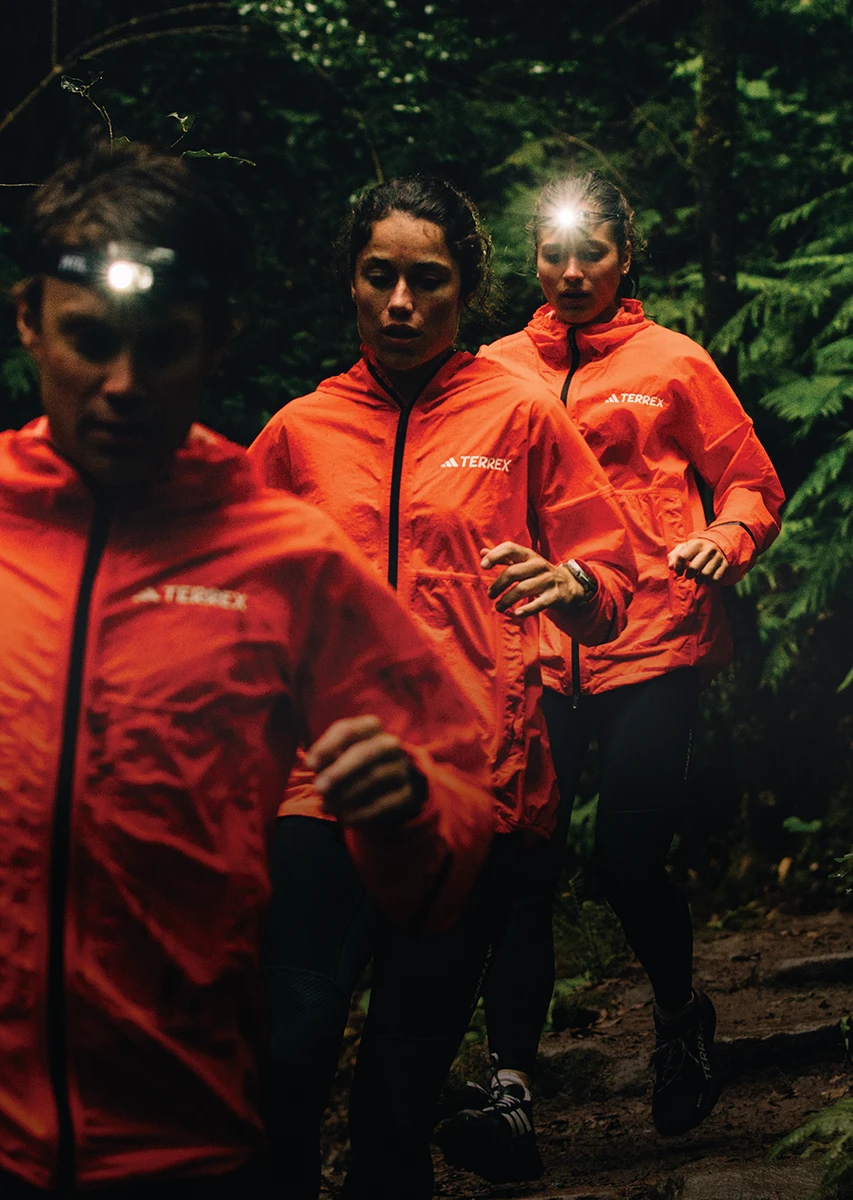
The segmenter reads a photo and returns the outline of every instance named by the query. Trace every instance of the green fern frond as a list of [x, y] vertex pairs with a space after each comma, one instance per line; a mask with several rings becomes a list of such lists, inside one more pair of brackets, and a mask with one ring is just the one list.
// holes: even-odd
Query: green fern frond
[[823, 344], [815, 352], [815, 365], [818, 371], [822, 374], [834, 373], [846, 370], [853, 370], [853, 337], [842, 337]]
[[770, 1151], [768, 1156], [772, 1161], [788, 1151], [824, 1150], [827, 1158], [836, 1158], [845, 1153], [853, 1140], [853, 1098], [844, 1098], [826, 1109], [810, 1115], [801, 1126], [780, 1140]]
[[792, 257], [780, 265], [780, 270], [790, 273], [799, 270], [811, 270], [815, 268], [828, 269], [843, 275], [853, 269], [853, 256], [849, 253], [813, 253], [806, 255], [804, 254]]
[[791, 518], [797, 516], [806, 506], [808, 502], [823, 497], [836, 482], [853, 459], [853, 430], [849, 430], [838, 438], [832, 447], [818, 459], [810, 473], [790, 499], [787, 508], [786, 531], [790, 537], [790, 531], [787, 527]]
[[765, 394], [761, 400], [763, 406], [785, 421], [799, 423], [794, 435], [798, 439], [807, 435], [819, 418], [836, 415], [843, 410], [845, 401], [853, 392], [853, 375], [814, 375], [809, 378], [801, 377]]
[[781, 232], [808, 221], [815, 213], [839, 200], [848, 201], [853, 193], [853, 184], [845, 184], [813, 198], [789, 212], [778, 215], [771, 224], [770, 229], [771, 233]]
[[827, 336], [835, 334], [843, 334], [853, 327], [853, 295], [849, 295], [843, 300], [834, 316], [828, 322], [825, 332]]

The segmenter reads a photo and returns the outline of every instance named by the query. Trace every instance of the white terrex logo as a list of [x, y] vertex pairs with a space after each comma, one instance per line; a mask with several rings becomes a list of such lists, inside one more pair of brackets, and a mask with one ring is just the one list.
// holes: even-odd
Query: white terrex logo
[[508, 473], [513, 459], [495, 458], [477, 455], [461, 455], [458, 460], [453, 456], [441, 464], [442, 468], [471, 468], [493, 470]]
[[133, 603], [174, 603], [182, 605], [210, 606], [231, 610], [246, 611], [248, 599], [247, 594], [228, 590], [196, 585], [179, 585], [169, 584], [159, 589], [152, 586], [144, 588], [132, 597]]
[[613, 392], [604, 403], [615, 404], [638, 404], [653, 407], [665, 407], [662, 398], [658, 396], [634, 393], [618, 393]]

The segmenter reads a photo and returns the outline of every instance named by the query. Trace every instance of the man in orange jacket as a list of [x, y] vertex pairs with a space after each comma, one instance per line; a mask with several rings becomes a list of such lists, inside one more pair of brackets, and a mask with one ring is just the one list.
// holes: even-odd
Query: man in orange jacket
[[267, 835], [300, 741], [326, 808], [343, 826], [347, 847], [377, 901], [402, 921], [445, 924], [461, 905], [485, 852], [493, 819], [473, 713], [396, 601], [329, 519], [302, 502], [263, 489], [243, 451], [193, 422], [204, 382], [232, 327], [231, 302], [245, 259], [239, 225], [191, 176], [183, 161], [127, 145], [61, 168], [35, 195], [27, 217], [31, 276], [16, 289], [19, 334], [39, 367], [46, 418], [0, 436], [0, 584], [4, 597], [0, 699], [0, 1190], [5, 1200], [44, 1195], [220, 1200], [263, 1191], [263, 1138], [257, 1103], [258, 1050], [266, 1043], [258, 1011], [258, 942], [268, 896]]

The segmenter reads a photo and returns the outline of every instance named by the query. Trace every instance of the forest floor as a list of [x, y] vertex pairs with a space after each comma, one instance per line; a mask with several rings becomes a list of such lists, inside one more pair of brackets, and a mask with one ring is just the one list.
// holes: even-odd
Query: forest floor
[[[651, 992], [640, 967], [632, 961], [611, 969], [609, 977], [571, 992], [553, 1022], [569, 1026], [543, 1035], [535, 1088], [535, 1109], [539, 1143], [546, 1170], [544, 1179], [528, 1184], [494, 1185], [446, 1166], [435, 1148], [436, 1196], [451, 1200], [808, 1200], [822, 1174], [817, 1159], [783, 1158], [768, 1165], [767, 1152], [781, 1138], [801, 1125], [807, 1115], [853, 1093], [853, 1076], [843, 1020], [853, 1009], [853, 913], [837, 912], [805, 916], [743, 911], [732, 927], [697, 930], [695, 954], [697, 984], [711, 996], [717, 1008], [720, 1057], [726, 1084], [716, 1109], [701, 1127], [680, 1138], [661, 1138], [651, 1125], [649, 1056], [653, 1047]], [[353, 1012], [332, 1106], [325, 1129], [325, 1195], [337, 1195], [346, 1161], [345, 1115], [347, 1089], [363, 1017], [358, 1007]], [[457, 1093], [466, 1074], [487, 1082], [486, 1044], [472, 1033], [454, 1072]]]

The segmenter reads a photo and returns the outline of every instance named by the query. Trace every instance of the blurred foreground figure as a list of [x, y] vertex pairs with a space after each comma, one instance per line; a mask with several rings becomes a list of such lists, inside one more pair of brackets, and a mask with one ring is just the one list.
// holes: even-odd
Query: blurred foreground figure
[[193, 422], [206, 379], [233, 328], [232, 301], [247, 259], [239, 223], [174, 159], [134, 146], [100, 150], [63, 168], [35, 194], [28, 216], [29, 277], [15, 289], [20, 336], [39, 367], [45, 417], [0, 437], [0, 656], [0, 1194], [4, 1199], [38, 1195], [203, 1198], [262, 1195], [266, 1186], [257, 1056], [267, 1037], [259, 1014], [258, 943], [268, 899], [267, 838], [299, 742], [305, 743], [325, 809], [340, 824], [348, 851], [377, 901], [402, 921], [441, 909], [451, 884], [459, 903], [488, 845], [492, 803], [475, 782], [484, 772], [469, 707], [394, 600], [328, 518], [301, 502], [263, 489], [242, 450]]

